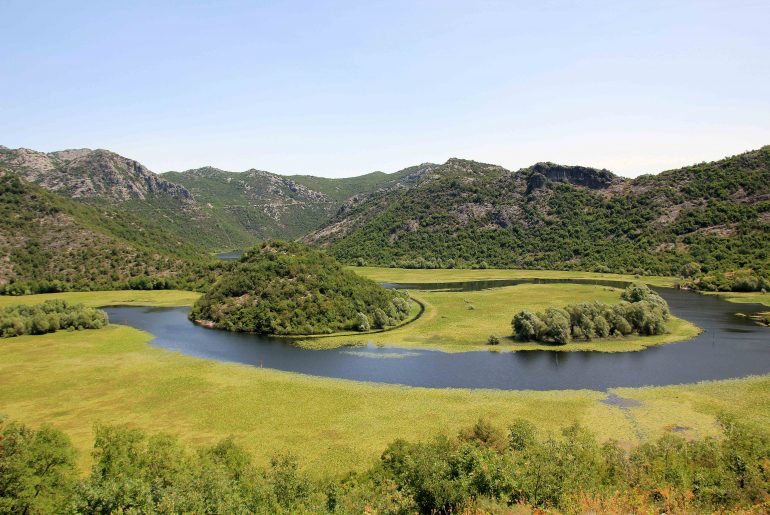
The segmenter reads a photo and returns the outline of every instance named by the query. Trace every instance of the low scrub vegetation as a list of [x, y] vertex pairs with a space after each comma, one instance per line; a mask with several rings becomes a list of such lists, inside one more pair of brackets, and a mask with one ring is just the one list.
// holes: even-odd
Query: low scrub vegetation
[[666, 322], [670, 316], [669, 308], [665, 300], [647, 286], [639, 283], [627, 287], [621, 295], [624, 302], [613, 305], [607, 305], [600, 302], [571, 304], [563, 308], [549, 307], [542, 312], [535, 313], [525, 310], [518, 313], [512, 319], [513, 335], [521, 341], [536, 341], [566, 344], [575, 339], [587, 339], [626, 336], [632, 334], [647, 336], [663, 334], [666, 330]]
[[76, 474], [75, 450], [64, 433], [50, 427], [35, 429], [16, 423], [0, 423], [0, 511], [6, 513], [78, 512], [99, 513], [297, 513], [441, 513], [491, 511], [500, 512], [518, 507], [524, 512], [536, 507], [575, 513], [594, 512], [651, 512], [684, 513], [709, 511], [770, 509], [770, 436], [767, 431], [721, 417], [721, 436], [689, 440], [671, 433], [628, 450], [614, 441], [600, 443], [591, 431], [577, 425], [565, 428], [560, 435], [537, 436], [536, 427], [521, 418], [504, 430], [483, 420], [451, 437], [440, 434], [425, 442], [395, 441], [388, 445], [377, 463], [364, 472], [312, 480], [291, 455], [276, 455], [265, 468], [254, 465], [249, 455], [231, 439], [193, 451], [169, 435], [148, 435], [125, 426], [96, 426], [90, 473], [85, 478]]
[[104, 327], [108, 322], [108, 317], [104, 311], [79, 304], [74, 305], [62, 300], [50, 300], [34, 305], [13, 305], [0, 309], [0, 337], [5, 338], [26, 335], [33, 335], [49, 333], [59, 330], [71, 330], [96, 329]]
[[273, 241], [247, 252], [235, 266], [221, 277], [214, 285], [193, 307], [189, 318], [221, 329], [281, 335], [299, 335], [326, 334], [341, 331], [366, 331], [394, 326], [406, 319], [410, 312], [410, 300], [405, 293], [385, 288], [348, 270], [330, 256], [300, 244]]

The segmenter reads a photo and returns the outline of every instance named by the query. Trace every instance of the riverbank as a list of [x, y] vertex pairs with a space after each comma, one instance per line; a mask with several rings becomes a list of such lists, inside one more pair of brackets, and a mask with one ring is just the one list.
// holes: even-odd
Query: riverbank
[[95, 422], [124, 423], [153, 432], [170, 432], [193, 444], [212, 443], [231, 435], [264, 464], [275, 451], [292, 452], [316, 474], [338, 474], [370, 465], [388, 442], [396, 438], [425, 439], [438, 432], [452, 433], [483, 416], [502, 426], [519, 417], [528, 418], [544, 435], [577, 421], [594, 429], [602, 439], [614, 438], [630, 444], [639, 441], [639, 426], [650, 436], [662, 434], [674, 425], [685, 428], [684, 435], [714, 434], [714, 418], [721, 410], [758, 423], [770, 423], [770, 377], [672, 387], [616, 390], [619, 395], [642, 399], [639, 407], [621, 408], [601, 402], [608, 395], [594, 391], [511, 391], [413, 388], [319, 378], [191, 357], [148, 346], [149, 334], [128, 327], [112, 325], [104, 329], [15, 338], [0, 341], [0, 410], [5, 415], [34, 425], [51, 424], [65, 431], [80, 450], [80, 466], [87, 467]]
[[[571, 303], [599, 301], [609, 305], [620, 302], [621, 289], [589, 284], [554, 283], [550, 284], [524, 284], [492, 288], [478, 291], [410, 290], [409, 294], [425, 306], [423, 315], [410, 324], [378, 334], [301, 340], [294, 343], [305, 348], [322, 349], [369, 344], [417, 349], [422, 348], [447, 352], [544, 350], [566, 352], [588, 351], [607, 352], [626, 352], [639, 351], [649, 347], [688, 340], [698, 335], [701, 329], [687, 321], [671, 316], [666, 334], [653, 336], [632, 336], [572, 342], [566, 345], [557, 345], [517, 341], [512, 338], [511, 319], [520, 310], [541, 311], [550, 306], [564, 306]], [[430, 283], [441, 282], [443, 274], [423, 274], [417, 274]], [[493, 334], [501, 342], [497, 345], [488, 345], [487, 340]], [[406, 274], [407, 279], [413, 279], [416, 274]]]
[[534, 278], [549, 279], [583, 279], [632, 282], [641, 282], [651, 286], [666, 287], [673, 287], [680, 282], [679, 278], [667, 276], [641, 276], [622, 274], [572, 271], [510, 269], [409, 269], [374, 267], [348, 267], [363, 276], [379, 282], [424, 283], [452, 282], [515, 279], [530, 279]]
[[[425, 348], [448, 352], [537, 350], [619, 352], [639, 351], [648, 347], [687, 340], [700, 333], [699, 327], [672, 316], [667, 334], [654, 336], [634, 336], [575, 342], [560, 346], [513, 340], [510, 322], [514, 313], [522, 309], [537, 311], [552, 305], [562, 306], [570, 303], [598, 301], [609, 304], [620, 302], [620, 289], [589, 284], [556, 283], [552, 284], [524, 284], [468, 292], [411, 290], [409, 295], [416, 301], [409, 319], [398, 326], [382, 331], [363, 333], [352, 332], [339, 335], [323, 335], [317, 338], [299, 337], [291, 338], [293, 344], [309, 349], [324, 349], [371, 344], [409, 348]], [[119, 290], [115, 291], [70, 292], [20, 296], [0, 296], [0, 307], [12, 304], [33, 304], [52, 299], [61, 299], [93, 307], [116, 306], [140, 306], [167, 307], [191, 305], [200, 297], [200, 293], [177, 290]], [[395, 275], [392, 269], [355, 269], [380, 281], [397, 279], [401, 282], [440, 282], [449, 280], [451, 270], [400, 270], [404, 275]], [[501, 272], [506, 272], [511, 279], [533, 271], [461, 270], [459, 278], [477, 277], [481, 280], [499, 279]], [[557, 278], [550, 273], [549, 279], [608, 279], [600, 274], [591, 274], [586, 278], [581, 273], [559, 272]], [[491, 346], [486, 343], [490, 334], [500, 338], [500, 345]]]
[[62, 299], [74, 304], [81, 303], [89, 307], [122, 306], [141, 306], [164, 307], [191, 306], [201, 295], [201, 293], [181, 290], [112, 290], [110, 291], [66, 292], [16, 296], [0, 296], [0, 307], [16, 304], [35, 304], [50, 300]]

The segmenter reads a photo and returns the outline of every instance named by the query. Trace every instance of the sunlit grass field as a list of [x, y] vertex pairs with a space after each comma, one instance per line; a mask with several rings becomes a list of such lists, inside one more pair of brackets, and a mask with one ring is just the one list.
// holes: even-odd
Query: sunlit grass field
[[745, 303], [752, 304], [761, 304], [766, 306], [770, 306], [770, 294], [758, 292], [707, 292], [705, 294], [717, 296], [731, 302], [743, 304]]
[[770, 377], [677, 387], [617, 390], [624, 396], [643, 399], [643, 405], [625, 410], [599, 402], [607, 395], [593, 391], [509, 391], [411, 388], [314, 377], [190, 357], [146, 345], [150, 335], [131, 328], [113, 325], [103, 329], [14, 338], [0, 341], [0, 413], [32, 425], [51, 424], [67, 432], [80, 450], [80, 466], [88, 467], [93, 425], [97, 422], [124, 423], [153, 432], [169, 432], [193, 444], [211, 443], [231, 435], [263, 463], [277, 452], [290, 452], [298, 456], [306, 469], [315, 474], [339, 474], [368, 466], [379, 456], [386, 444], [396, 438], [425, 439], [436, 433], [451, 433], [483, 416], [502, 426], [519, 416], [531, 420], [545, 434], [577, 421], [589, 427], [603, 439], [614, 438], [630, 444], [645, 436], [655, 436], [674, 426], [684, 427], [685, 436], [714, 433], [716, 413], [724, 410], [764, 424], [770, 409]]
[[349, 267], [363, 276], [381, 282], [425, 283], [483, 280], [536, 278], [549, 279], [588, 279], [641, 282], [654, 286], [667, 287], [672, 287], [680, 281], [677, 277], [655, 276], [637, 276], [625, 274], [615, 274], [575, 271], [533, 270], [513, 269], [413, 269], [386, 268], [373, 267]]
[[[607, 352], [638, 351], [650, 346], [686, 340], [695, 336], [700, 332], [699, 328], [686, 321], [673, 317], [669, 323], [667, 334], [655, 336], [634, 336], [586, 341], [576, 341], [562, 346], [516, 341], [512, 338], [511, 320], [514, 314], [524, 309], [539, 311], [551, 306], [564, 306], [571, 303], [600, 301], [607, 304], [620, 303], [621, 289], [583, 284], [556, 283], [552, 284], [524, 284], [470, 292], [432, 291], [409, 291], [410, 295], [422, 302], [425, 307], [423, 315], [416, 321], [386, 332], [368, 335], [321, 338], [299, 342], [306, 347], [324, 348], [357, 343], [371, 343], [404, 347], [426, 347], [452, 352], [475, 350], [525, 350], [542, 349], [566, 351], [590, 350]], [[501, 340], [499, 345], [491, 346], [486, 343], [489, 335], [495, 335]]]
[[[770, 377], [669, 387], [613, 390], [621, 396], [641, 400], [640, 406], [621, 408], [600, 402], [607, 394], [593, 391], [509, 391], [413, 388], [321, 378], [195, 358], [148, 346], [150, 335], [128, 327], [113, 325], [103, 329], [0, 340], [0, 414], [34, 425], [51, 424], [66, 431], [80, 450], [80, 465], [87, 467], [94, 423], [124, 423], [153, 432], [170, 432], [193, 444], [210, 443], [231, 435], [264, 463], [276, 452], [292, 452], [313, 474], [339, 474], [371, 465], [389, 442], [398, 437], [417, 440], [442, 432], [450, 434], [483, 416], [503, 426], [519, 416], [532, 420], [543, 434], [576, 422], [584, 424], [604, 439], [614, 438], [630, 444], [675, 428], [687, 437], [715, 433], [715, 415], [724, 411], [763, 424], [770, 423]], [[399, 345], [440, 347], [445, 350], [485, 349], [488, 334], [510, 335], [510, 320], [515, 310], [594, 300], [618, 302], [620, 290], [598, 286], [566, 284], [536, 285], [527, 284], [477, 292], [412, 292], [427, 306], [423, 317], [410, 325], [366, 338]], [[176, 306], [193, 304], [198, 293], [178, 291], [112, 291], [0, 297], [0, 306], [61, 298], [93, 306], [120, 305]], [[601, 274], [491, 270], [408, 270], [356, 268], [358, 272], [380, 281], [435, 282], [524, 277], [620, 278]], [[571, 345], [603, 346], [606, 350], [630, 350], [644, 344], [628, 339]], [[683, 321], [672, 321], [670, 338], [685, 338], [698, 329]], [[532, 348], [504, 339], [499, 348]]]
[[200, 297], [201, 293], [179, 290], [117, 290], [113, 291], [69, 292], [19, 296], [0, 296], [0, 307], [16, 304], [32, 304], [54, 299], [63, 299], [75, 304], [80, 303], [92, 307], [127, 305], [167, 307], [192, 305]]

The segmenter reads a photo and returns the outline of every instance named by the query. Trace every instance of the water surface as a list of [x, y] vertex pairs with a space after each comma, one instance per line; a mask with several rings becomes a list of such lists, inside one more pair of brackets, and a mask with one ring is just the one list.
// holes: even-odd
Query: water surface
[[[151, 333], [154, 337], [150, 345], [199, 357], [327, 377], [425, 387], [436, 387], [552, 390], [557, 389], [585, 389], [604, 390], [611, 387], [678, 384], [770, 373], [770, 330], [735, 315], [736, 311], [749, 312], [768, 310], [763, 305], [733, 304], [717, 298], [668, 288], [655, 288], [669, 303], [672, 313], [704, 329], [703, 333], [689, 341], [625, 353], [537, 351], [447, 353], [431, 350], [368, 346], [321, 350], [301, 349], [282, 339], [202, 328], [187, 320], [188, 308], [107, 307], [111, 322], [126, 324]], [[452, 283], [387, 285], [416, 289], [441, 289], [453, 291], [469, 291], [525, 283], [554, 283], [575, 282], [623, 287], [626, 283], [611, 281], [522, 279]]]

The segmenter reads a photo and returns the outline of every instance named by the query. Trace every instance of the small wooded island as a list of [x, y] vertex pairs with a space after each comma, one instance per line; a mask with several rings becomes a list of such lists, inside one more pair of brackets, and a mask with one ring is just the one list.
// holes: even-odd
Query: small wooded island
[[290, 336], [330, 334], [343, 331], [367, 331], [395, 326], [407, 318], [410, 312], [410, 298], [403, 292], [385, 288], [346, 269], [333, 258], [324, 253], [295, 242], [269, 241], [246, 252], [194, 305], [188, 317], [195, 322], [209, 327], [234, 331]]

